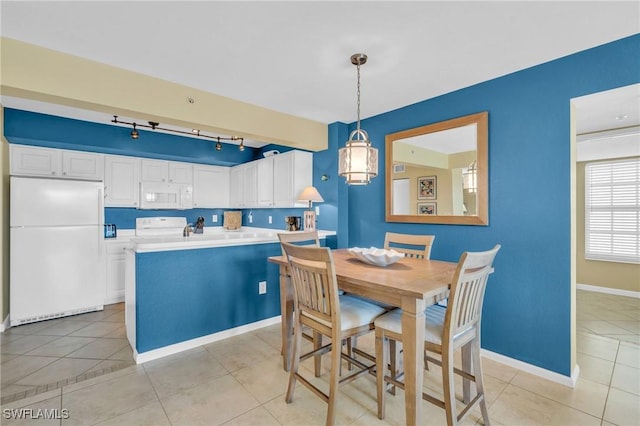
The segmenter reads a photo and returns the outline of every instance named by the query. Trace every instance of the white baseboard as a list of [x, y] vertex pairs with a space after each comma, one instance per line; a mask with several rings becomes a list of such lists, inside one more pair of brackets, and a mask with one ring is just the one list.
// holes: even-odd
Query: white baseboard
[[589, 285], [585, 284], [581, 284], [577, 283], [575, 288], [581, 290], [604, 293], [609, 294], [623, 296], [636, 298], [640, 298], [640, 292], [625, 290], [618, 289], [606, 287]]
[[175, 354], [204, 345], [249, 332], [254, 331], [267, 326], [280, 323], [281, 316], [278, 316], [248, 324], [216, 333], [200, 337], [161, 348], [141, 353], [139, 353], [134, 349], [133, 353], [136, 364], [139, 364]]
[[568, 387], [574, 388], [578, 378], [580, 370], [578, 365], [576, 365], [572, 373], [571, 377], [567, 376], [530, 364], [493, 352], [481, 348], [481, 356], [482, 356], [497, 362], [523, 371], [530, 374], [561, 384]]
[[0, 325], [0, 332], [3, 332], [9, 328], [9, 315], [7, 315], [3, 322]]

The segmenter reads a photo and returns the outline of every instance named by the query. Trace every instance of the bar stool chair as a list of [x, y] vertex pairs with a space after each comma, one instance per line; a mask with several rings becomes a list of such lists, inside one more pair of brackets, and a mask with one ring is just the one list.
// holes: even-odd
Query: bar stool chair
[[[431, 248], [435, 239], [434, 235], [401, 234], [401, 233], [386, 232], [384, 242], [384, 249], [388, 250], [392, 249], [403, 254], [407, 257], [426, 260], [430, 259]], [[402, 353], [401, 345], [392, 340], [389, 347], [390, 359], [390, 365], [396, 366], [396, 371], [392, 371], [392, 377], [396, 378], [403, 369], [401, 353]], [[396, 387], [392, 386], [391, 392], [394, 396], [396, 393]]]
[[[319, 237], [317, 231], [304, 231], [306, 232], [278, 233], [280, 243], [284, 242], [299, 245], [320, 247]], [[293, 312], [293, 285], [287, 287], [288, 293], [281, 293], [281, 305], [289, 312]], [[281, 350], [284, 360], [285, 370], [289, 372], [292, 347], [286, 347], [286, 342], [291, 342], [291, 339], [285, 339]], [[309, 341], [314, 342], [315, 348], [322, 346], [322, 338], [320, 334], [311, 335], [303, 331], [303, 337]], [[283, 335], [287, 334], [291, 336], [293, 332], [292, 324], [288, 324], [282, 319], [282, 331]], [[321, 358], [318, 356], [315, 361], [315, 371], [316, 377], [320, 377], [321, 367]], [[285, 249], [282, 249], [282, 254], [286, 257]]]
[[392, 249], [403, 254], [407, 257], [422, 259], [429, 259], [431, 250], [435, 236], [431, 235], [424, 235], [404, 234], [388, 232], [385, 234], [384, 249]]
[[[282, 246], [288, 259], [294, 291], [294, 334], [293, 353], [286, 399], [287, 403], [292, 403], [296, 382], [299, 381], [328, 404], [326, 425], [335, 424], [338, 385], [350, 382], [358, 377], [375, 369], [375, 364], [366, 365], [342, 352], [342, 340], [372, 332], [375, 318], [384, 313], [384, 309], [376, 305], [351, 296], [338, 294], [337, 280], [331, 251], [327, 248], [305, 247], [282, 242]], [[328, 394], [305, 378], [299, 371], [300, 362], [310, 357], [324, 354], [331, 351], [331, 363]], [[302, 337], [302, 326], [307, 326], [316, 332], [329, 337], [331, 343], [304, 354], [301, 353]], [[341, 376], [340, 361], [344, 359], [351, 364], [359, 368]]]
[[[490, 424], [486, 405], [480, 356], [480, 327], [483, 301], [488, 277], [493, 271], [492, 263], [501, 245], [496, 245], [493, 249], [482, 252], [466, 252], [462, 254], [452, 281], [448, 306], [444, 309], [432, 306], [425, 310], [425, 359], [442, 367], [444, 402], [423, 392], [423, 399], [445, 409], [448, 425], [457, 425], [475, 404], [479, 403], [485, 426]], [[376, 338], [378, 418], [385, 419], [386, 383], [391, 383], [404, 390], [404, 383], [390, 377], [384, 377], [384, 368], [387, 364], [385, 348], [389, 339], [402, 341], [402, 311], [398, 309], [377, 318], [375, 322]], [[454, 373], [461, 375], [465, 381], [475, 381], [477, 394], [457, 415], [454, 385]], [[454, 352], [466, 346], [470, 349], [471, 359], [463, 362], [462, 370], [454, 367]], [[427, 352], [433, 352], [441, 355], [440, 359], [431, 357]]]

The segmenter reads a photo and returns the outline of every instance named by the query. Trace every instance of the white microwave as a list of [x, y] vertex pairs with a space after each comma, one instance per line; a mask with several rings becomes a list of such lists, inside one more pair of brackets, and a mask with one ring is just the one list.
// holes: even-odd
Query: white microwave
[[187, 184], [181, 184], [154, 182], [142, 182], [140, 185], [140, 196], [139, 209], [191, 209], [193, 205], [192, 202], [192, 186]]

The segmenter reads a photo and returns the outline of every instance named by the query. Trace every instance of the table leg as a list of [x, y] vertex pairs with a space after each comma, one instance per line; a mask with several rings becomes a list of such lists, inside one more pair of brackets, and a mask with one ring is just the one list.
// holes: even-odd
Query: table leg
[[280, 288], [281, 310], [281, 322], [282, 344], [281, 352], [283, 357], [283, 369], [289, 372], [292, 349], [293, 315], [293, 292], [290, 284], [287, 267], [281, 264], [280, 269]]
[[403, 354], [405, 377], [405, 403], [406, 425], [419, 425], [423, 424], [421, 416], [424, 360], [424, 339], [425, 317], [424, 313], [425, 305], [424, 300], [408, 299], [402, 301], [403, 314], [402, 319], [403, 341]]

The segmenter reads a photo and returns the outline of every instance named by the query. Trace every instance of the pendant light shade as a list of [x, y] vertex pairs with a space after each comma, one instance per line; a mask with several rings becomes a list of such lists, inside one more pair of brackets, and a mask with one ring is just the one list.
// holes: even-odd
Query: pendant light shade
[[377, 176], [378, 172], [378, 154], [377, 149], [371, 147], [366, 131], [361, 130], [355, 130], [351, 133], [350, 138], [345, 147], [339, 150], [339, 174], [346, 178], [346, 183], [350, 185], [365, 185], [370, 183], [371, 178]]
[[367, 185], [378, 173], [378, 150], [372, 147], [366, 131], [360, 128], [360, 66], [367, 62], [367, 55], [359, 53], [351, 56], [351, 63], [357, 66], [357, 128], [350, 135], [345, 147], [339, 150], [339, 175], [346, 178], [346, 183], [350, 185]]

